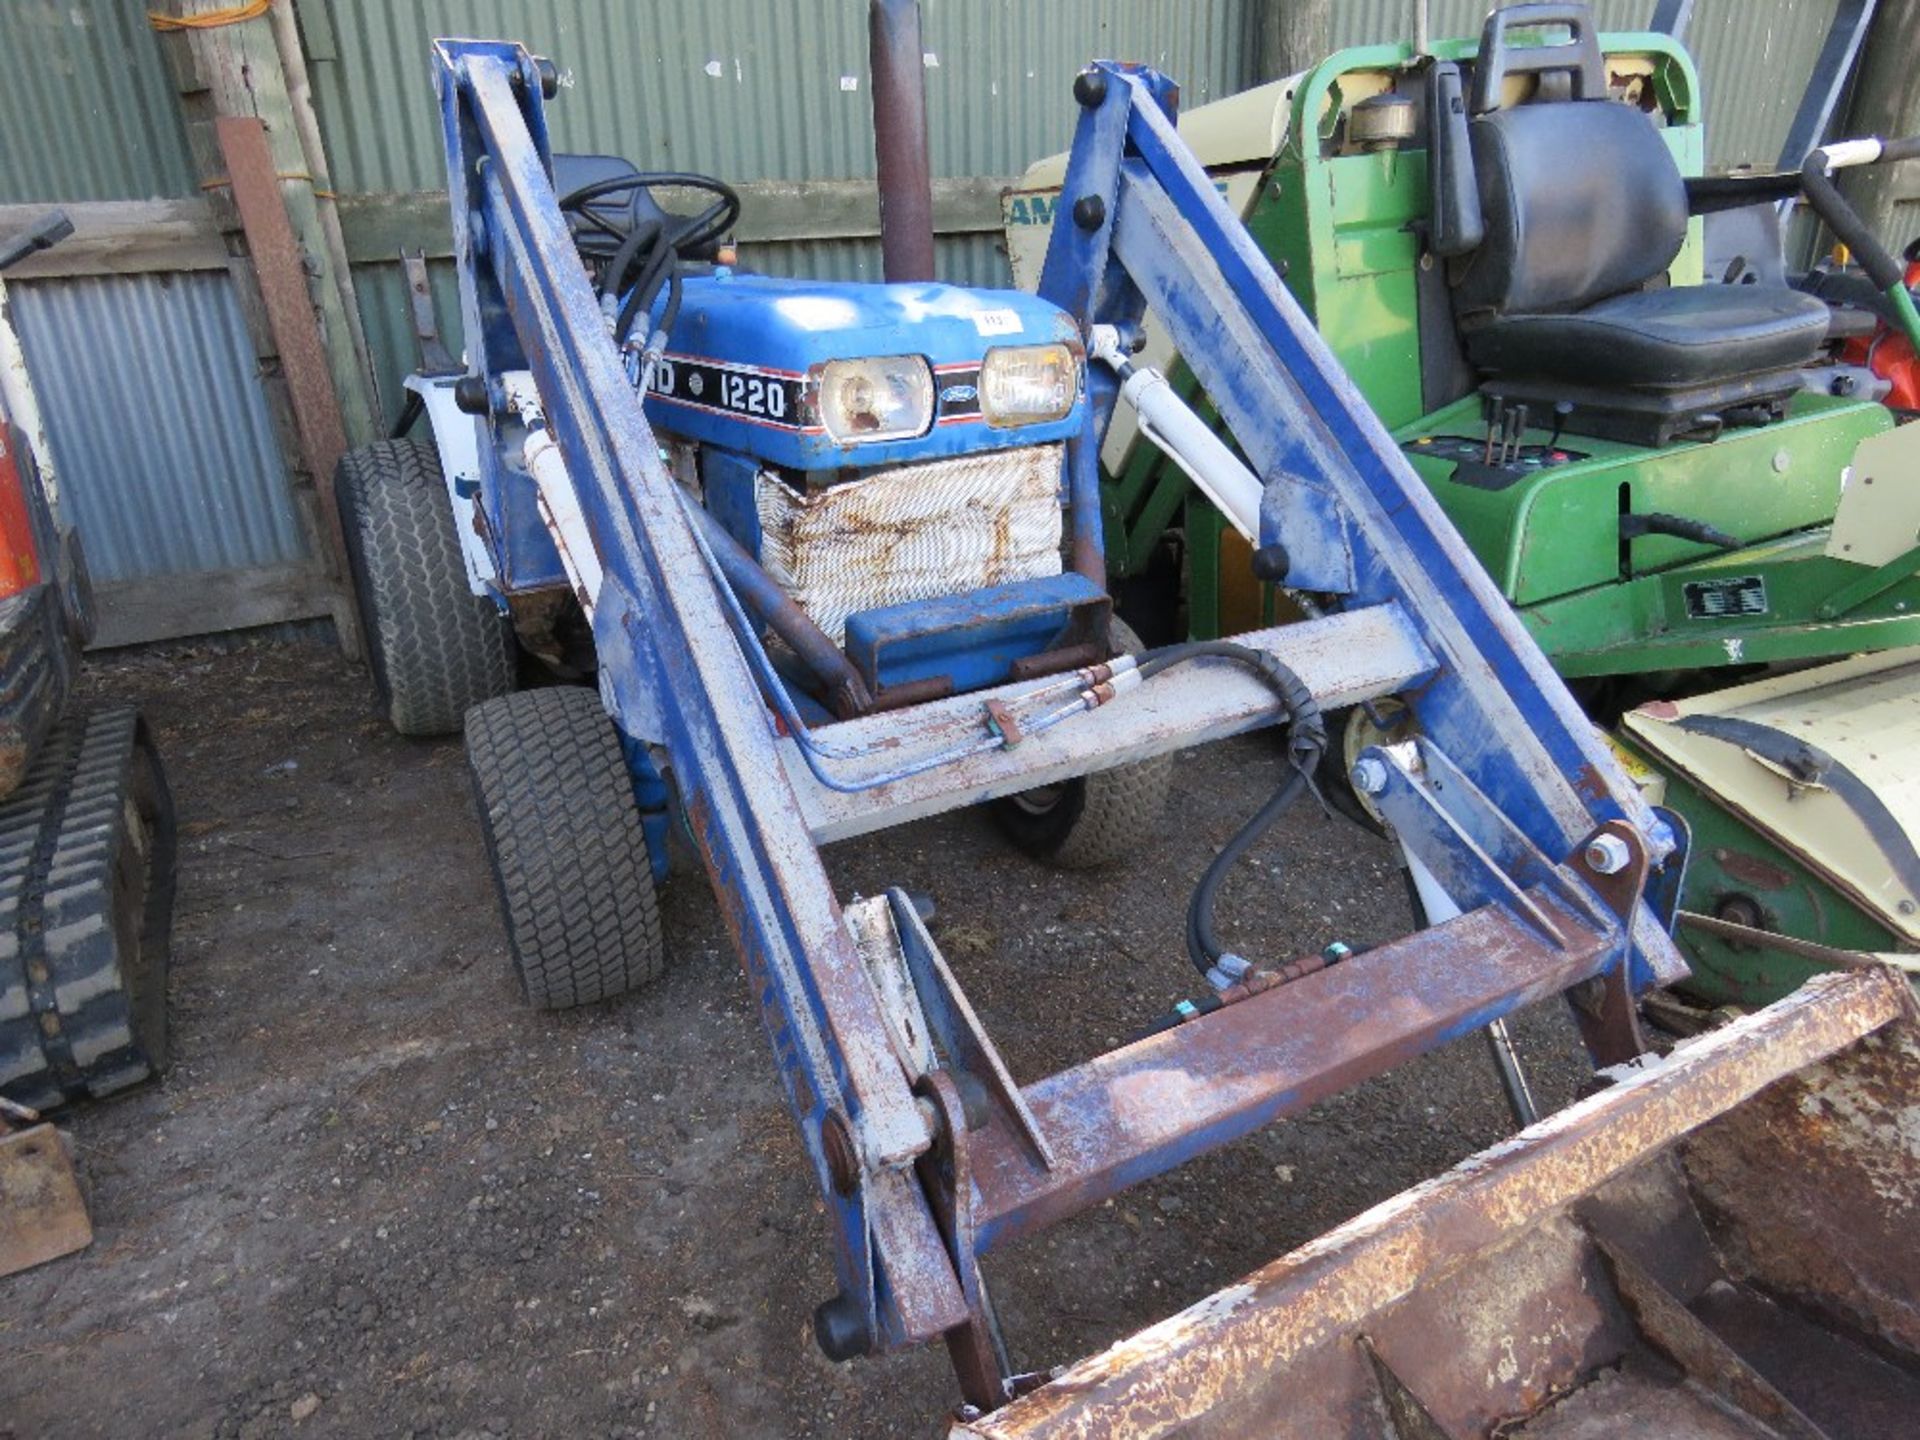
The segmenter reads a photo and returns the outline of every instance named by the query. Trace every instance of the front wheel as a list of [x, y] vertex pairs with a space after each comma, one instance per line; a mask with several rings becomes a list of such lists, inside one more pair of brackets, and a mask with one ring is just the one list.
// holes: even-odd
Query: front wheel
[[659, 977], [664, 963], [661, 923], [650, 857], [632, 779], [617, 733], [594, 690], [569, 685], [502, 696], [474, 707], [466, 717], [467, 754], [479, 816], [514, 965], [529, 1003], [540, 1009], [571, 1008], [620, 995]]
[[[1017, 848], [1032, 857], [1062, 869], [1095, 869], [1144, 852], [1158, 831], [1171, 781], [1172, 756], [1163, 756], [1123, 765], [993, 801], [994, 820]], [[1115, 618], [1111, 623], [1111, 640], [1114, 651], [1137, 655], [1145, 651], [1142, 642], [1127, 625]]]

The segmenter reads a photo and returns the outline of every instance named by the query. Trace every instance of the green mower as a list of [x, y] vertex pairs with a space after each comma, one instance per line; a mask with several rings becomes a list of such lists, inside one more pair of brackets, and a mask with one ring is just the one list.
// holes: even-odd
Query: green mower
[[[1535, 637], [1655, 798], [1685, 816], [1695, 839], [1682, 904], [1694, 999], [1756, 1006], [1857, 955], [1920, 952], [1920, 754], [1920, 440], [1904, 378], [1920, 343], [1907, 273], [1864, 230], [1826, 176], [1833, 167], [1920, 157], [1920, 141], [1855, 141], [1814, 152], [1803, 173], [1704, 178], [1700, 80], [1681, 44], [1663, 34], [1597, 34], [1585, 5], [1518, 4], [1491, 13], [1480, 39], [1346, 49], [1301, 75], [1186, 113], [1179, 128]], [[1102, 451], [1108, 564], [1136, 626], [1210, 636], [1315, 607], [1318, 596], [1296, 593], [1123, 406]], [[1035, 164], [1003, 204], [1016, 281], [1034, 285], [1065, 170], [1062, 156]], [[1789, 280], [1779, 262], [1778, 205], [1802, 193], [1863, 264]], [[1769, 242], [1707, 260], [1703, 215], [1740, 209]], [[1204, 416], [1206, 401], [1149, 318], [1136, 366], [1160, 369]], [[1349, 717], [1348, 754], [1395, 731], [1397, 714], [1377, 703]]]

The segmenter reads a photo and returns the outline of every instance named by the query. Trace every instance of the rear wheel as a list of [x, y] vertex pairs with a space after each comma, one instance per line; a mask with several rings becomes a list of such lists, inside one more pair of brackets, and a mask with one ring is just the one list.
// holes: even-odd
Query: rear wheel
[[530, 1004], [543, 1009], [569, 1008], [616, 996], [657, 978], [664, 965], [661, 927], [651, 861], [625, 755], [595, 690], [558, 686], [500, 697], [474, 707], [466, 718], [467, 755], [482, 828], [515, 968]]
[[403, 439], [379, 441], [347, 453], [336, 470], [335, 489], [379, 706], [397, 732], [411, 737], [456, 733], [469, 706], [512, 690], [515, 658], [511, 631], [493, 603], [470, 592], [452, 510], [436, 451], [426, 442]]
[[[1157, 831], [1171, 781], [1172, 756], [1161, 756], [1150, 760], [1124, 765], [1021, 793], [993, 802], [993, 817], [1015, 846], [1030, 856], [1062, 869], [1091, 869], [1106, 866], [1140, 853]], [[1140, 655], [1145, 647], [1131, 629], [1116, 618], [1110, 625], [1114, 651]]]

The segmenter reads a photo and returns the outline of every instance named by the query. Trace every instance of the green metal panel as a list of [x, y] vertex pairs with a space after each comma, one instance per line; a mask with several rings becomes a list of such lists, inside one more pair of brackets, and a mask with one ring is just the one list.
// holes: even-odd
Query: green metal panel
[[[1795, 397], [1789, 418], [1770, 426], [1732, 429], [1712, 443], [1677, 444], [1657, 451], [1588, 437], [1566, 437], [1563, 444], [1586, 458], [1544, 469], [1498, 491], [1454, 482], [1452, 463], [1422, 457], [1421, 441], [1426, 435], [1477, 438], [1485, 428], [1480, 397], [1469, 397], [1399, 436], [1415, 466], [1511, 602], [1528, 607], [1620, 578], [1617, 522], [1622, 510], [1685, 515], [1751, 542], [1829, 522], [1834, 512], [1842, 475], [1860, 441], [1891, 426], [1884, 406], [1808, 394]], [[1648, 536], [1633, 542], [1633, 559], [1643, 571], [1669, 566], [1708, 552], [1704, 547], [1668, 537]], [[1546, 423], [1527, 430], [1524, 443], [1544, 446], [1551, 437]], [[1583, 640], [1563, 640], [1562, 649], [1586, 648]]]
[[[1762, 911], [1763, 929], [1842, 950], [1894, 952], [1900, 939], [1806, 865], [1804, 858], [1786, 851], [1692, 786], [1622, 740], [1634, 760], [1666, 777], [1666, 804], [1687, 817], [1692, 837], [1681, 908], [1713, 916], [1730, 900], [1755, 901]], [[1732, 942], [1683, 925], [1675, 934], [1693, 973], [1680, 989], [1707, 1003], [1757, 1008], [1782, 997], [1827, 967], [1782, 951]]]
[[0, 6], [0, 175], [0, 203], [70, 202], [182, 197], [198, 193], [176, 97], [144, 5], [122, 0], [8, 0]]

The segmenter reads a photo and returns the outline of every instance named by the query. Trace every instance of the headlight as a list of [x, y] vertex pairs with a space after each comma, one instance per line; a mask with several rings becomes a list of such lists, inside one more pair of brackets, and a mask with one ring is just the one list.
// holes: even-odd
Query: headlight
[[980, 388], [982, 412], [988, 423], [999, 428], [1059, 420], [1071, 412], [1077, 398], [1078, 360], [1070, 346], [1057, 344], [990, 348], [982, 364]]
[[934, 381], [927, 362], [918, 355], [828, 362], [820, 369], [818, 394], [821, 419], [831, 437], [839, 443], [866, 442], [917, 436], [925, 432], [933, 419]]

